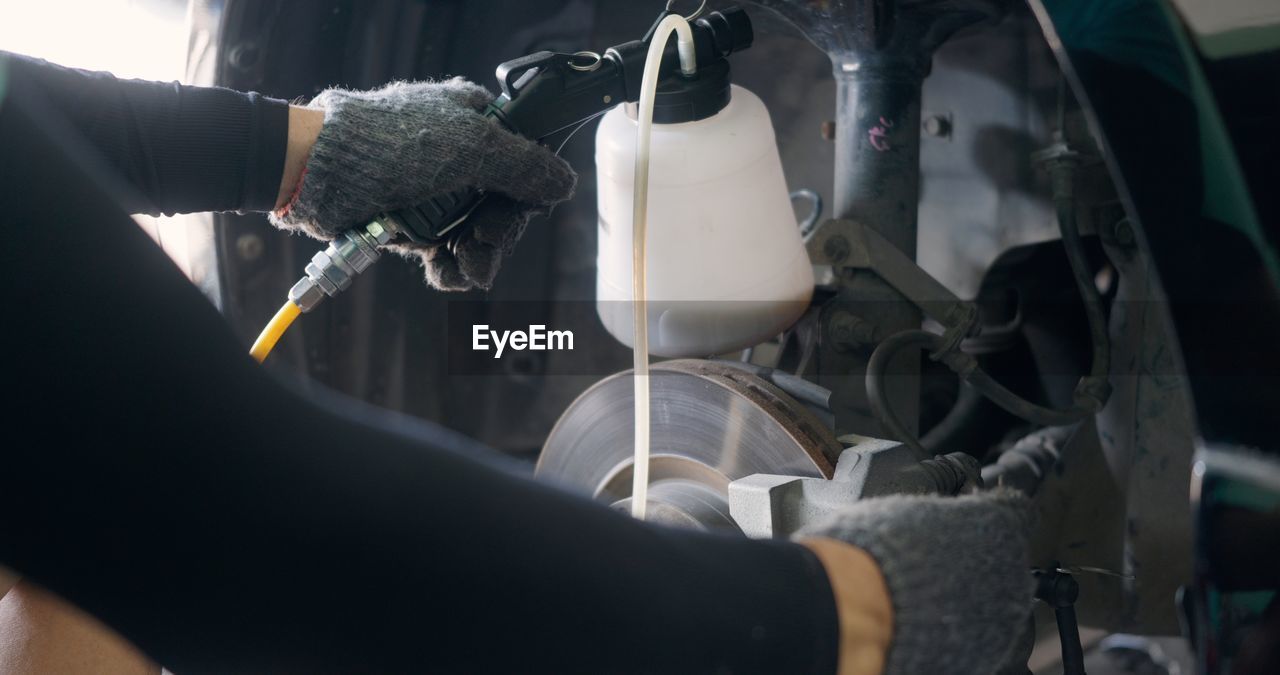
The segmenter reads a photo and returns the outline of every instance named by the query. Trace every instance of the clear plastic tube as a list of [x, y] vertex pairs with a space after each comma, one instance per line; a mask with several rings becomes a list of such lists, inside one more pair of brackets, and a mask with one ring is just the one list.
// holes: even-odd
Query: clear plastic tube
[[682, 73], [689, 75], [696, 73], [696, 60], [691, 28], [683, 17], [674, 14], [666, 17], [658, 24], [647, 54], [640, 92], [637, 128], [633, 199], [633, 350], [635, 439], [631, 509], [633, 517], [642, 520], [646, 518], [650, 452], [650, 404], [646, 259], [646, 241], [651, 132], [657, 86], [661, 62], [670, 35], [675, 32]]

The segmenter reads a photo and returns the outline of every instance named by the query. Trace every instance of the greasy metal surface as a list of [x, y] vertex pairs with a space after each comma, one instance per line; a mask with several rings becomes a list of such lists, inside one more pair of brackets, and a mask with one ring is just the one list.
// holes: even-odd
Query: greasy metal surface
[[[1228, 275], [1219, 257], [1235, 233], [1202, 215], [1202, 180], [1197, 162], [1204, 147], [1191, 98], [1163, 78], [1187, 77], [1195, 70], [1179, 55], [1162, 6], [1155, 1], [1117, 4], [1031, 1], [1034, 10], [1088, 123], [1089, 136], [1096, 139], [1124, 208], [1126, 236], [1119, 237], [1118, 214], [1096, 222], [1109, 260], [1120, 280], [1110, 307], [1110, 339], [1113, 347], [1111, 400], [1094, 421], [1096, 432], [1085, 426], [1063, 452], [1062, 470], [1050, 477], [1041, 503], [1042, 523], [1035, 564], [1050, 560], [1111, 570], [1121, 576], [1081, 574], [1080, 623], [1113, 631], [1168, 635], [1180, 631], [1174, 593], [1191, 578], [1191, 517], [1188, 499], [1194, 438], [1206, 434], [1203, 406], [1228, 407], [1229, 426], [1236, 430], [1255, 411], [1269, 410], [1257, 396], [1271, 387], [1253, 388], [1244, 378], [1201, 378], [1242, 392], [1239, 403], [1217, 390], [1194, 392], [1197, 371], [1217, 375], [1235, 354], [1258, 355], [1249, 340], [1267, 337], [1263, 315], [1270, 289], [1267, 283], [1249, 283], [1253, 260], [1233, 249]], [[1247, 285], [1249, 323], [1260, 329], [1235, 333], [1221, 328], [1244, 323], [1225, 320], [1223, 309]], [[1140, 35], [1148, 47], [1133, 59], [1122, 49], [1098, 48], [1097, 35], [1114, 35], [1108, 45], [1125, 45], [1128, 35]], [[1260, 427], [1274, 438], [1273, 414]], [[1248, 366], [1265, 373], [1266, 364], [1257, 359]], [[1223, 288], [1223, 279], [1241, 283], [1236, 288]], [[1180, 354], [1179, 341], [1196, 348]], [[1210, 199], [1227, 191], [1204, 190]]]
[[1036, 565], [1054, 561], [1067, 566], [1086, 566], [1114, 571], [1119, 576], [1080, 574], [1081, 595], [1077, 607], [1082, 626], [1145, 634], [1175, 634], [1179, 632], [1176, 592], [1191, 579], [1192, 530], [1189, 495], [1194, 444], [1193, 414], [1185, 376], [1176, 360], [1171, 328], [1165, 310], [1166, 301], [1155, 282], [1149, 260], [1136, 249], [1108, 242], [1104, 248], [1119, 273], [1119, 285], [1111, 305], [1110, 336], [1113, 352], [1112, 395], [1107, 406], [1063, 447], [1060, 469], [1051, 475], [1040, 502], [1043, 526], [1038, 534]]
[[[651, 372], [652, 410], [651, 446], [653, 457], [652, 480], [656, 485], [668, 480], [695, 481], [725, 495], [730, 481], [757, 473], [768, 473], [830, 478], [840, 447], [831, 433], [810, 413], [771, 384], [742, 370], [708, 361], [682, 360], [654, 364]], [[602, 380], [577, 399], [560, 418], [544, 446], [535, 473], [540, 477], [612, 503], [629, 497], [633, 444], [633, 389], [630, 370]]]
[[1125, 587], [1124, 622], [1149, 633], [1176, 634], [1179, 630], [1175, 594], [1191, 577], [1192, 531], [1189, 495], [1195, 442], [1194, 415], [1188, 382], [1180, 364], [1167, 310], [1168, 302], [1156, 281], [1150, 261], [1133, 247], [1107, 243], [1105, 249], [1120, 275], [1117, 291], [1111, 306], [1110, 337], [1116, 364], [1131, 364], [1129, 369], [1111, 376], [1113, 391], [1109, 403], [1096, 418], [1101, 444], [1115, 481], [1126, 493], [1123, 573], [1134, 578]]

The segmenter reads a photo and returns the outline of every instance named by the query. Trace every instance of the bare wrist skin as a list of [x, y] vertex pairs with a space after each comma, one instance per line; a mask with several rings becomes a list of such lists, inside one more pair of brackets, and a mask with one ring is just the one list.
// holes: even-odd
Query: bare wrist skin
[[893, 612], [888, 589], [879, 567], [871, 556], [861, 549], [833, 539], [813, 538], [799, 541], [816, 555], [826, 571], [834, 594], [839, 622], [839, 644], [838, 675], [879, 675], [883, 670], [892, 637]]
[[286, 157], [275, 209], [279, 210], [290, 202], [302, 177], [311, 150], [323, 126], [325, 114], [323, 110], [294, 106], [289, 107], [288, 136]]
[[0, 602], [0, 673], [53, 673], [72, 675], [160, 675], [161, 669], [129, 642], [99, 621], [58, 597], [27, 581], [20, 581]]

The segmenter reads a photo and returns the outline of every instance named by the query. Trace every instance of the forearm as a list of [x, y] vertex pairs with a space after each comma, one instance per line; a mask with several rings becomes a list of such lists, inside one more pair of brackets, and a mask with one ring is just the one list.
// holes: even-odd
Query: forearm
[[0, 599], [2, 599], [13, 586], [19, 581], [20, 577], [7, 568], [0, 566]]
[[94, 618], [43, 589], [23, 581], [0, 599], [0, 673], [56, 673], [64, 675], [159, 675], [161, 671], [132, 645]]
[[290, 120], [286, 102], [214, 87], [193, 87], [178, 84], [119, 79], [107, 73], [76, 70], [17, 55], [8, 55], [11, 87], [47, 99], [47, 110], [84, 138], [133, 190], [114, 195], [128, 212], [156, 215], [205, 211], [268, 211], [277, 204]]

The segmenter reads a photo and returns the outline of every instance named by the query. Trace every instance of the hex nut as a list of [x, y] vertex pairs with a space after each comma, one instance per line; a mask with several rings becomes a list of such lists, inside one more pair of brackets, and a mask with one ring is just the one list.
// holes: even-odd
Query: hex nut
[[845, 310], [839, 310], [834, 312], [828, 321], [828, 334], [838, 350], [850, 350], [872, 345], [878, 341], [878, 331], [874, 324]]
[[824, 242], [823, 247], [823, 254], [833, 263], [840, 263], [847, 259], [851, 251], [851, 246], [848, 240], [843, 236], [837, 235], [831, 237]]
[[300, 280], [292, 287], [288, 295], [290, 301], [297, 305], [304, 312], [308, 312], [321, 302], [325, 294], [322, 288], [312, 279], [308, 277]]

